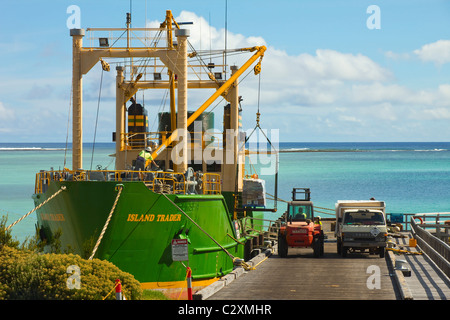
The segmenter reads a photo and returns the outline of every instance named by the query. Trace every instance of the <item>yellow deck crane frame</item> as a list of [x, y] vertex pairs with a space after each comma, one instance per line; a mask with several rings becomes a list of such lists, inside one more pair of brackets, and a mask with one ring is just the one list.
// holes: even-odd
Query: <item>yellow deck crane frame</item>
[[[174, 101], [174, 92], [175, 86], [173, 73], [178, 75], [178, 91], [183, 84], [183, 90], [187, 89], [187, 81], [185, 68], [188, 55], [182, 56], [183, 67], [175, 62], [181, 44], [178, 42], [178, 48], [174, 47], [171, 39], [172, 35], [172, 22], [180, 32], [179, 26], [173, 18], [171, 11], [167, 10], [165, 20], [158, 30], [168, 32], [168, 46], [155, 48], [145, 47], [130, 47], [129, 35], [131, 31], [138, 29], [142, 31], [151, 30], [150, 28], [137, 28], [131, 29], [127, 22], [127, 28], [91, 28], [87, 31], [127, 31], [127, 46], [118, 48], [110, 47], [106, 48], [88, 47], [83, 47], [83, 38], [85, 33], [84, 29], [71, 29], [70, 33], [73, 39], [73, 77], [72, 81], [73, 87], [73, 136], [72, 165], [74, 170], [83, 169], [82, 158], [82, 77], [103, 58], [140, 58], [157, 57], [165, 64], [172, 73], [169, 85], [171, 93], [171, 100]], [[216, 90], [213, 95], [204, 102], [186, 121], [186, 128], [191, 124], [221, 95], [226, 96], [229, 89], [237, 85], [237, 80], [256, 60], [261, 59], [254, 69], [256, 75], [260, 70], [260, 64], [266, 50], [266, 46], [255, 46], [255, 47], [239, 49], [242, 51], [255, 52], [252, 57], [233, 73], [231, 77]], [[116, 133], [119, 143], [116, 142], [116, 170], [120, 151], [124, 150], [123, 141], [120, 137], [124, 131], [124, 112], [125, 102], [141, 88], [146, 87], [139, 82], [140, 74], [133, 80], [125, 84], [122, 71], [116, 67], [118, 73], [116, 79], [117, 84], [116, 93]], [[178, 135], [176, 128], [167, 140], [152, 153], [154, 160], [171, 144], [177, 139]], [[215, 88], [221, 84], [216, 81], [212, 84], [208, 84], [201, 80], [195, 85], [206, 88]], [[175, 104], [171, 102], [171, 124], [175, 124]], [[185, 78], [184, 82], [179, 83], [182, 76]], [[181, 127], [178, 125], [171, 128]]]
[[[248, 51], [252, 52], [256, 51], [253, 56], [232, 75], [221, 87], [216, 90], [213, 95], [209, 98], [188, 118], [187, 122], [187, 126], [191, 125], [218, 97], [222, 95], [226, 95], [227, 91], [233, 84], [258, 58], [261, 60], [264, 55], [266, 48], [265, 46], [254, 46], [256, 47], [240, 49], [243, 51]], [[163, 151], [173, 142], [177, 139], [177, 130], [174, 130], [168, 139], [157, 148], [152, 154], [153, 159], [156, 159], [159, 154]], [[259, 73], [260, 69], [260, 62], [255, 66], [255, 74]]]

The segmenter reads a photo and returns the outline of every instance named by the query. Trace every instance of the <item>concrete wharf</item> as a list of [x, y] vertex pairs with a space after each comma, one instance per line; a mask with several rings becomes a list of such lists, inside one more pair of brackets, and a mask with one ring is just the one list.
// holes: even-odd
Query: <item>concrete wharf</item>
[[[245, 272], [242, 268], [238, 268], [233, 274], [194, 294], [194, 299], [213, 300], [427, 300], [438, 299], [443, 300], [450, 299], [450, 281], [425, 255], [399, 254], [388, 251], [384, 258], [366, 253], [350, 253], [346, 259], [337, 254], [336, 241], [334, 234], [331, 230], [329, 221], [324, 221], [323, 226], [327, 238], [324, 249], [325, 253], [323, 257], [314, 258], [312, 249], [290, 248], [288, 258], [280, 258], [275, 249], [262, 254], [255, 258], [253, 264], [257, 264], [254, 270]], [[406, 260], [411, 270], [411, 276], [404, 276], [403, 272], [395, 268], [397, 260]], [[409, 233], [404, 232], [401, 237], [394, 239], [399, 246], [408, 245]]]

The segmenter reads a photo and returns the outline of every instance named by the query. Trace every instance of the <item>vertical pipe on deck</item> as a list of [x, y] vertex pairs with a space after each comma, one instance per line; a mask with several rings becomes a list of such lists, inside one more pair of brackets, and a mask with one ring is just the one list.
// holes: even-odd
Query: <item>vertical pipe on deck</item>
[[173, 161], [178, 163], [177, 170], [179, 172], [185, 172], [187, 169], [188, 158], [187, 129], [187, 91], [188, 87], [187, 70], [187, 38], [189, 35], [189, 30], [185, 29], [177, 29], [175, 33], [178, 45], [177, 49], [178, 53], [177, 58], [177, 68], [178, 72], [177, 77], [177, 91], [178, 95], [177, 100], [178, 104], [177, 111], [177, 130], [184, 130], [185, 136], [184, 134], [181, 141], [177, 142], [182, 144], [177, 150], [181, 150], [181, 154], [176, 155], [182, 157], [177, 161]]
[[120, 85], [124, 82], [123, 66], [117, 66], [116, 69], [117, 73], [116, 78], [116, 138], [116, 159], [115, 166], [116, 170], [122, 170], [126, 168], [124, 156], [122, 151], [125, 150], [125, 142], [126, 138], [124, 134], [125, 132], [125, 109], [124, 92]]
[[72, 81], [73, 91], [73, 119], [72, 164], [73, 170], [82, 169], [83, 164], [82, 161], [82, 83], [81, 60], [81, 56], [82, 40], [85, 34], [85, 29], [71, 29], [70, 34], [73, 39], [73, 77]]
[[[230, 88], [227, 95], [227, 99], [230, 103], [230, 119], [229, 128], [226, 133], [226, 144], [224, 152], [224, 157], [222, 167], [223, 168], [222, 172], [223, 190], [236, 192], [242, 190], [242, 185], [240, 176], [243, 170], [239, 167], [243, 159], [240, 160], [238, 139], [239, 135], [239, 99], [238, 82], [237, 78]], [[231, 68], [231, 74], [234, 75], [238, 70], [237, 66], [233, 65]]]

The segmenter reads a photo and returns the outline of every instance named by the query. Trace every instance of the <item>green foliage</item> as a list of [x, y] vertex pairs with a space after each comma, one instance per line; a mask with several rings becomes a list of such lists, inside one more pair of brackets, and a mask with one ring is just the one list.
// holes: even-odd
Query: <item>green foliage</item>
[[11, 232], [11, 228], [10, 230], [6, 230], [7, 216], [2, 216], [0, 220], [0, 246], [4, 245], [16, 248], [18, 247], [20, 242], [12, 238]]
[[142, 300], [171, 300], [161, 292], [160, 292], [156, 290], [145, 290], [143, 291]]
[[[104, 298], [115, 300], [115, 280], [120, 278], [123, 294], [127, 300], [163, 300], [168, 298], [158, 291], [142, 290], [139, 282], [130, 274], [122, 271], [110, 262], [104, 261], [98, 259], [86, 260], [92, 252], [96, 240], [93, 236], [83, 244], [83, 255], [86, 259], [70, 253], [70, 248], [66, 248], [61, 255], [60, 232], [55, 232], [51, 239], [41, 241], [38, 229], [34, 236], [25, 240], [22, 244], [11, 236], [11, 230], [6, 230], [7, 216], [0, 217], [0, 300], [100, 300]], [[77, 266], [80, 272], [79, 279], [80, 288], [74, 288], [76, 281], [70, 281], [78, 275], [72, 271], [68, 270], [69, 266]], [[43, 254], [44, 247], [51, 253]]]
[[[4, 245], [0, 245], [0, 299], [17, 299], [26, 300], [31, 299], [36, 300], [41, 299], [46, 300], [50, 299], [65, 300], [100, 300], [106, 297], [115, 300], [115, 280], [120, 279], [124, 296], [129, 300], [142, 299], [142, 290], [139, 282], [130, 274], [122, 271], [110, 262], [104, 261], [98, 259], [86, 260], [77, 255], [69, 254], [49, 254], [35, 253], [25, 250], [21, 250]], [[79, 268], [81, 274], [68, 273], [68, 267], [73, 265]], [[71, 287], [77, 281], [70, 281], [78, 275], [80, 285], [79, 289]]]

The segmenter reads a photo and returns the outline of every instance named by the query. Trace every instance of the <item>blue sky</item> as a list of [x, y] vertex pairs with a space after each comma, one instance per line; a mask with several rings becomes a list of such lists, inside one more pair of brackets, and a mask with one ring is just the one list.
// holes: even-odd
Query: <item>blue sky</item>
[[[265, 44], [268, 49], [263, 60], [261, 79], [261, 127], [270, 130], [279, 130], [279, 141], [450, 141], [450, 1], [306, 0], [302, 1], [228, 0], [228, 42], [240, 46]], [[2, 60], [0, 75], [0, 142], [63, 142], [66, 138], [71, 76], [71, 39], [66, 24], [68, 18], [67, 7], [73, 4], [79, 6], [81, 11], [81, 27], [124, 27], [126, 14], [130, 9], [130, 1], [45, 1], [17, 0], [0, 2], [0, 56]], [[142, 27], [163, 20], [167, 8], [172, 11], [178, 21], [193, 21], [195, 26], [202, 25], [203, 33], [211, 24], [213, 47], [222, 47], [225, 22], [225, 1], [169, 1], [134, 0], [131, 5], [133, 27]], [[85, 77], [84, 130], [84, 142], [92, 141], [97, 105], [100, 75], [98, 65]], [[101, 104], [97, 141], [110, 142], [114, 127], [113, 76], [112, 72], [106, 76]], [[244, 129], [251, 129], [255, 124], [257, 77], [250, 77], [239, 89], [244, 98]], [[377, 5], [380, 10], [380, 29], [369, 29], [366, 24], [371, 15], [366, 9], [371, 5]], [[150, 114], [157, 112], [159, 100], [148, 94], [146, 104]], [[190, 41], [199, 45], [199, 38], [192, 34]], [[202, 37], [203, 47], [210, 40]]]

